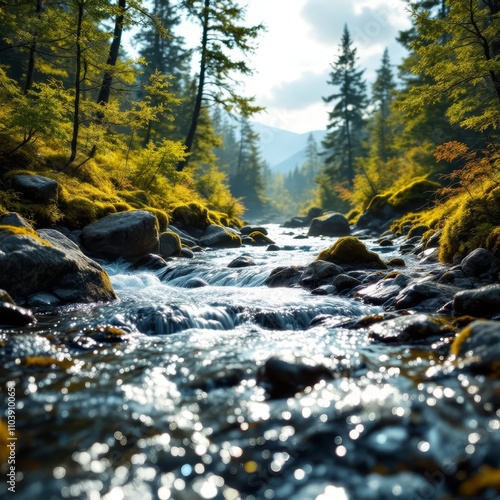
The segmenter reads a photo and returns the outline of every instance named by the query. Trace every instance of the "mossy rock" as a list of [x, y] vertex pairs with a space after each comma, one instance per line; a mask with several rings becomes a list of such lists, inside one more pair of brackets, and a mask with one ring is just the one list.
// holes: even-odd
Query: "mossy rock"
[[388, 203], [395, 208], [402, 211], [421, 210], [425, 208], [434, 193], [441, 188], [441, 184], [425, 179], [417, 179], [408, 185], [402, 188], [393, 194], [388, 199]]
[[255, 245], [265, 245], [274, 244], [275, 242], [267, 236], [261, 232], [259, 231], [253, 231], [247, 236], [253, 240]]
[[190, 203], [180, 205], [174, 208], [171, 214], [172, 222], [174, 225], [178, 225], [182, 227], [201, 229], [205, 229], [210, 225], [216, 223], [211, 220], [208, 209], [200, 204], [195, 202]]
[[0, 240], [3, 232], [6, 236], [13, 235], [20, 236], [24, 236], [35, 239], [37, 242], [47, 246], [53, 246], [49, 242], [42, 238], [32, 229], [22, 226], [0, 225]]
[[89, 224], [98, 220], [99, 218], [99, 209], [95, 203], [86, 198], [80, 197], [76, 197], [66, 202], [62, 208], [64, 215], [62, 222], [64, 225], [71, 229], [80, 229]]
[[152, 207], [146, 206], [148, 207], [144, 207], [144, 210], [151, 212], [152, 214], [156, 216], [158, 223], [160, 232], [164, 232], [167, 228], [169, 224], [169, 218], [166, 212], [163, 210]]
[[365, 265], [382, 269], [386, 269], [387, 267], [378, 254], [367, 249], [365, 245], [356, 237], [347, 236], [341, 238], [333, 245], [319, 254], [316, 260], [322, 260], [335, 263], [340, 265], [345, 264], [362, 267]]
[[457, 210], [450, 214], [445, 224], [440, 242], [440, 260], [447, 263], [452, 262], [456, 258], [462, 259], [475, 249], [480, 247], [487, 248], [499, 257], [499, 229], [498, 224], [500, 220], [497, 215], [500, 211], [500, 188], [492, 190], [489, 195], [479, 198], [464, 197]]
[[500, 257], [500, 225], [491, 231], [486, 241], [486, 248], [497, 257]]

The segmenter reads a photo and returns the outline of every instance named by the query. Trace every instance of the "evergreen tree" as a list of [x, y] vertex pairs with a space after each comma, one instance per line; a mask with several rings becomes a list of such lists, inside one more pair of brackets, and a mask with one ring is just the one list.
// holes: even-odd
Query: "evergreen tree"
[[[190, 17], [200, 24], [201, 30], [200, 59], [196, 93], [190, 126], [185, 141], [186, 151], [192, 152], [203, 103], [209, 101], [221, 104], [228, 112], [234, 108], [243, 116], [248, 117], [260, 109], [252, 104], [253, 98], [242, 97], [235, 91], [232, 76], [235, 71], [245, 75], [251, 74], [251, 70], [244, 60], [234, 60], [234, 52], [240, 52], [244, 54], [253, 52], [253, 42], [263, 28], [262, 25], [247, 27], [240, 23], [244, 18], [245, 10], [234, 0], [185, 0], [184, 4]], [[182, 170], [187, 166], [188, 160], [178, 164], [178, 170]]]
[[264, 200], [264, 190], [263, 177], [264, 163], [261, 159], [258, 144], [258, 135], [255, 133], [247, 119], [242, 119], [241, 123], [239, 148], [237, 165], [234, 172], [229, 178], [232, 195], [238, 198], [242, 198], [244, 204], [248, 211], [254, 216], [260, 215], [262, 211]]
[[346, 24], [341, 40], [340, 53], [336, 60], [331, 66], [329, 84], [337, 88], [338, 91], [323, 99], [328, 103], [335, 102], [334, 107], [329, 114], [328, 133], [323, 143], [327, 155], [325, 159], [328, 174], [340, 181], [346, 180], [351, 186], [354, 178], [354, 159], [361, 151], [362, 132], [364, 127], [364, 112], [367, 106], [366, 84], [363, 78], [364, 70], [358, 70], [356, 63], [357, 48], [353, 47], [350, 33]]
[[412, 67], [413, 72], [429, 77], [424, 85], [412, 88], [401, 104], [401, 108], [408, 113], [414, 113], [427, 106], [442, 102], [444, 97], [448, 98], [446, 105], [446, 115], [452, 124], [456, 123], [464, 128], [481, 131], [500, 128], [500, 48], [498, 40], [500, 30], [499, 1], [493, 0], [486, 2], [473, 0], [466, 2], [447, 2], [440, 16], [432, 16], [428, 9], [416, 4], [412, 11], [416, 30], [420, 34], [411, 45], [418, 57]]

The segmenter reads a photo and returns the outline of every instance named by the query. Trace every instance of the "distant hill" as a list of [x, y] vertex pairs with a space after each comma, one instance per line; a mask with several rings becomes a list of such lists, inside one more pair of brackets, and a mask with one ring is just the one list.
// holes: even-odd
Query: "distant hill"
[[259, 144], [262, 157], [268, 164], [271, 170], [285, 174], [291, 171], [297, 166], [301, 166], [305, 161], [306, 157], [305, 152], [308, 138], [311, 133], [318, 144], [319, 149], [321, 149], [321, 142], [324, 138], [327, 132], [325, 131], [317, 130], [301, 134], [296, 133], [277, 128], [264, 125], [257, 122], [252, 122], [252, 126], [254, 131], [259, 134], [260, 139]]

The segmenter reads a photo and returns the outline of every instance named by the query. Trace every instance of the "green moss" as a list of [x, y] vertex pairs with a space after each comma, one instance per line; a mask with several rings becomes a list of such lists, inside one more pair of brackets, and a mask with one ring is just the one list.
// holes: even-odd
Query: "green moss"
[[99, 209], [96, 204], [86, 198], [80, 197], [76, 197], [64, 204], [63, 209], [64, 215], [62, 223], [71, 229], [80, 229], [89, 224], [99, 219]]
[[253, 239], [256, 245], [263, 245], [274, 244], [275, 242], [271, 239], [259, 231], [254, 231], [249, 234], [249, 237]]
[[201, 229], [206, 229], [211, 224], [216, 223], [210, 218], [208, 209], [200, 204], [195, 202], [180, 205], [174, 208], [171, 214], [172, 222], [175, 226], [176, 225]]
[[119, 203], [114, 203], [114, 205], [116, 212], [123, 212], [128, 211], [133, 209], [133, 207], [127, 203], [123, 202], [117, 202]]
[[463, 258], [475, 249], [481, 247], [489, 247], [495, 249], [495, 244], [498, 240], [498, 225], [500, 221], [500, 188], [494, 188], [484, 196], [476, 198], [468, 196], [462, 196], [462, 201], [455, 212], [450, 215], [445, 224], [440, 242], [440, 260], [444, 262], [451, 262], [456, 258]]
[[158, 223], [160, 232], [164, 232], [168, 226], [169, 224], [169, 218], [166, 212], [162, 210], [147, 206], [149, 207], [144, 207], [144, 210], [151, 212], [152, 214], [156, 216]]
[[420, 210], [426, 207], [435, 192], [441, 188], [441, 184], [425, 179], [418, 179], [396, 192], [388, 198], [388, 203], [396, 209], [405, 210]]
[[458, 356], [462, 354], [461, 351], [462, 344], [470, 337], [471, 333], [471, 329], [470, 327], [466, 327], [458, 333], [458, 334], [453, 341], [450, 350], [452, 355]]
[[361, 211], [357, 209], [352, 209], [347, 213], [346, 218], [348, 221], [350, 225], [354, 225], [361, 214]]
[[388, 204], [388, 201], [392, 194], [391, 192], [383, 194], [379, 194], [372, 198], [367, 208], [367, 210], [375, 215], [382, 215], [384, 207]]
[[[28, 228], [24, 226], [20, 226], [0, 225], [0, 233], [3, 233], [6, 236], [12, 235], [29, 237], [34, 239], [46, 246], [53, 246], [49, 242], [43, 239], [32, 229]], [[0, 234], [0, 239], [3, 236]]]
[[486, 243], [486, 248], [494, 254], [495, 256], [500, 258], [500, 225], [492, 230], [487, 238]]
[[353, 264], [357, 265], [368, 264], [375, 264], [379, 267], [384, 269], [387, 267], [377, 253], [368, 250], [366, 247], [358, 238], [350, 236], [340, 238], [334, 245], [318, 254], [317, 260], [322, 260], [342, 264]]

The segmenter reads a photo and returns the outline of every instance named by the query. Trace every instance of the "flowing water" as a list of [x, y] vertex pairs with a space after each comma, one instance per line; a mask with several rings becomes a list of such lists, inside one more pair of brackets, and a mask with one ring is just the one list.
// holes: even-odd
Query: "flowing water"
[[[380, 345], [369, 341], [366, 328], [350, 329], [351, 320], [382, 311], [378, 308], [337, 296], [318, 296], [299, 288], [268, 288], [263, 284], [273, 268], [282, 265], [306, 265], [333, 242], [328, 239], [297, 239], [273, 225], [269, 234], [283, 249], [273, 252], [259, 246], [203, 252], [193, 259], [172, 261], [166, 273], [131, 271], [123, 263], [106, 266], [120, 300], [113, 304], [66, 308], [40, 314], [38, 324], [29, 330], [3, 333], [0, 353], [2, 396], [15, 391], [16, 494], [25, 499], [238, 499], [422, 499], [476, 496], [497, 498], [491, 489], [474, 486], [482, 464], [496, 464], [500, 430], [499, 387], [495, 382], [451, 367], [446, 360], [447, 340], [435, 339], [433, 346]], [[257, 372], [273, 356], [301, 365], [325, 366], [333, 375], [300, 392], [271, 398]], [[241, 253], [254, 257], [257, 266], [235, 269], [226, 266]], [[192, 278], [203, 278], [209, 286], [189, 288]], [[2, 480], [0, 492], [9, 485]]]

